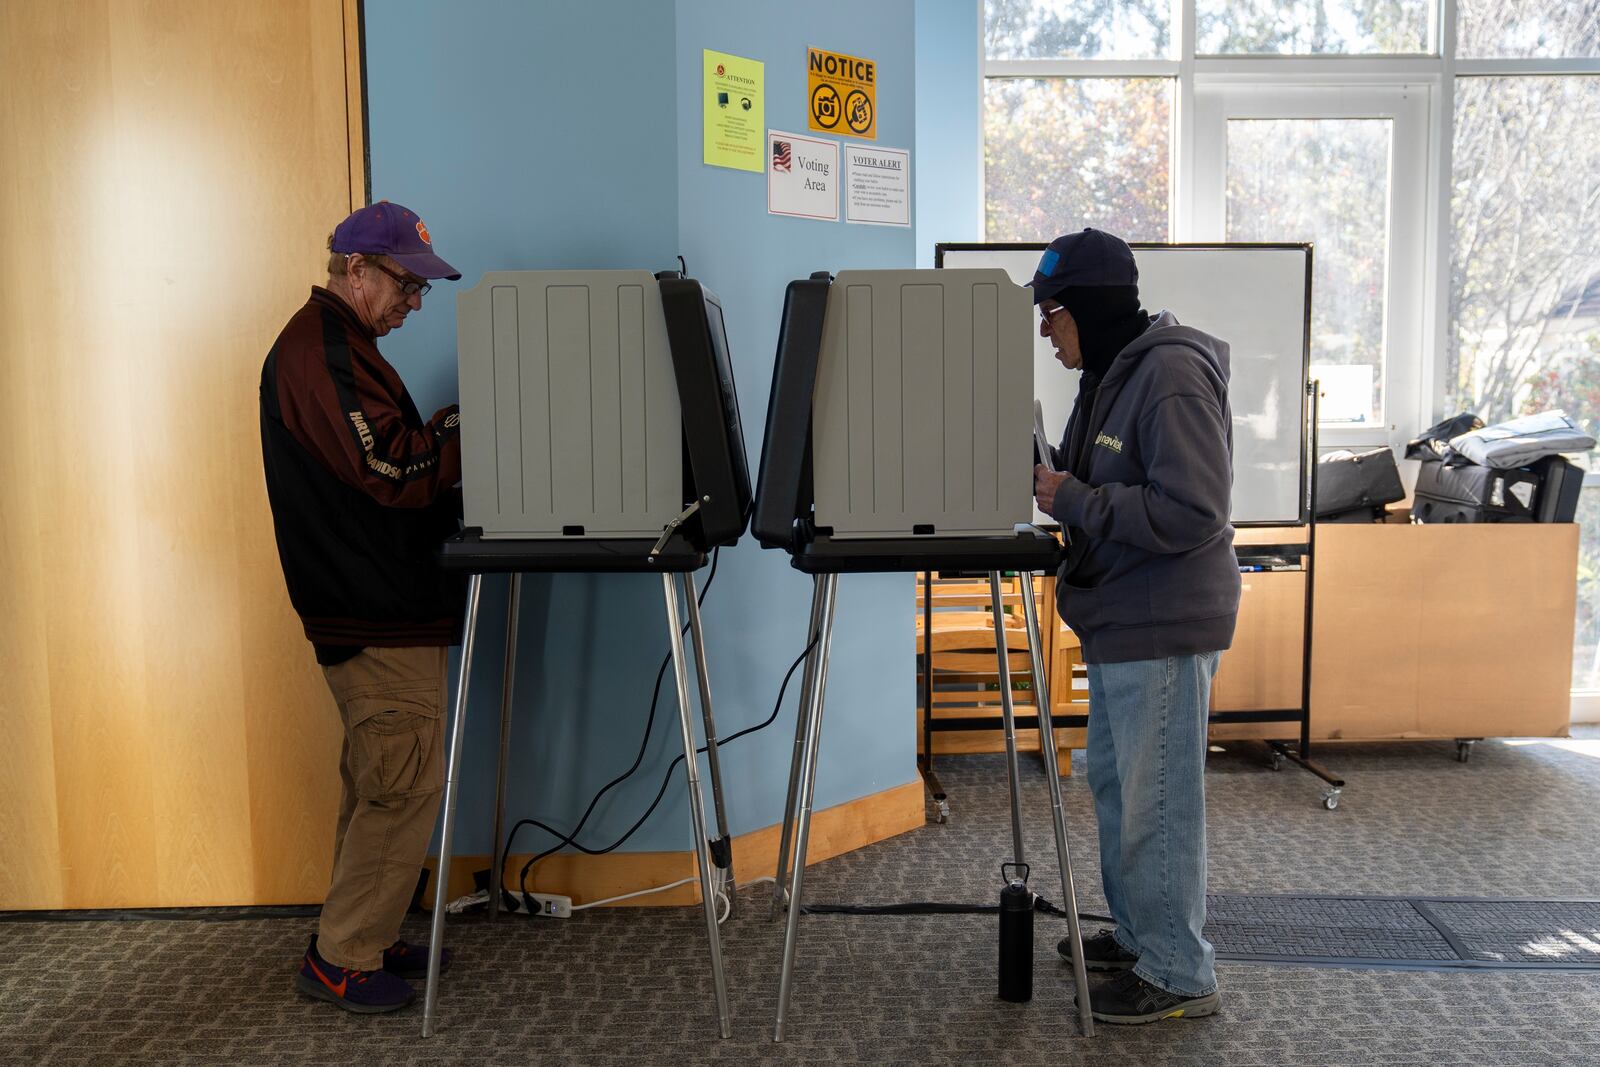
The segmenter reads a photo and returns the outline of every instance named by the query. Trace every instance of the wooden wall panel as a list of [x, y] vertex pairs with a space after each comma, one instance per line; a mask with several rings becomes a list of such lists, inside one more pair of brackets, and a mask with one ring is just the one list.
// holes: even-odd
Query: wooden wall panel
[[0, 665], [2, 669], [0, 777], [0, 908], [185, 905], [318, 900], [325, 884], [337, 787], [338, 719], [283, 590], [262, 482], [255, 389], [267, 345], [322, 272], [324, 238], [365, 181], [352, 161], [347, 39], [354, 4], [320, 0], [276, 4], [25, 0], [0, 6], [0, 155], [7, 159], [0, 199], [0, 395], [18, 418], [0, 466], [8, 497], [0, 513]]

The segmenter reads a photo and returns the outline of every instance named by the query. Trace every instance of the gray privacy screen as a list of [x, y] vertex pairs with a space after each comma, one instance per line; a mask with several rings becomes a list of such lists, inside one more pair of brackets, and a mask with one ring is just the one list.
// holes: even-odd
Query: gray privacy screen
[[829, 290], [814, 403], [813, 446], [816, 522], [838, 537], [953, 536], [1008, 534], [1031, 517], [1031, 415], [1033, 376], [1029, 294], [999, 269], [841, 271]]
[[[1146, 310], [1171, 310], [1178, 320], [1228, 341], [1231, 348], [1230, 402], [1234, 421], [1233, 522], [1287, 524], [1301, 521], [1304, 472], [1305, 385], [1308, 366], [1310, 246], [1300, 245], [1137, 245], [1132, 246], [1140, 274], [1140, 295]], [[1033, 363], [1046, 432], [1058, 442], [1077, 393], [1078, 373], [1065, 370], [1054, 359], [1050, 346], [1035, 333]], [[999, 267], [1021, 283], [1031, 278], [1045, 245], [946, 248], [941, 259], [946, 268]]]
[[486, 537], [655, 537], [682, 508], [681, 415], [658, 283], [648, 271], [492, 271], [457, 298], [457, 309], [465, 523], [482, 528]]

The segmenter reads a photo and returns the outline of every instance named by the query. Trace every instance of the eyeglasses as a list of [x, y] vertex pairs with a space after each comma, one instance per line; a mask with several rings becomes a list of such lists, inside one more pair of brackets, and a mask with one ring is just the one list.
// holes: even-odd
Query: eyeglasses
[[410, 279], [405, 275], [394, 271], [375, 259], [365, 259], [366, 263], [377, 268], [395, 280], [404, 296], [418, 295], [426, 295], [431, 289], [431, 283], [424, 281], [419, 282]]
[[1048, 308], [1040, 304], [1037, 309], [1041, 321], [1047, 324], [1051, 321], [1052, 316], [1067, 309], [1064, 306], [1060, 305]]

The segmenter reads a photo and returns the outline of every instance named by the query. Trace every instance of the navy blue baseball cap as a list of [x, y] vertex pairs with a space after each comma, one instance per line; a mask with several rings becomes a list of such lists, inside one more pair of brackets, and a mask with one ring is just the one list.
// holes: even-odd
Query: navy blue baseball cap
[[1052, 241], [1042, 256], [1029, 286], [1034, 290], [1033, 302], [1037, 304], [1060, 293], [1067, 287], [1137, 286], [1138, 272], [1130, 246], [1120, 238], [1088, 226], [1083, 231], [1063, 235]]
[[419, 216], [403, 206], [385, 201], [380, 201], [352, 213], [334, 229], [330, 251], [346, 254], [380, 254], [388, 256], [405, 269], [420, 278], [459, 280], [461, 273], [434, 253], [428, 231]]

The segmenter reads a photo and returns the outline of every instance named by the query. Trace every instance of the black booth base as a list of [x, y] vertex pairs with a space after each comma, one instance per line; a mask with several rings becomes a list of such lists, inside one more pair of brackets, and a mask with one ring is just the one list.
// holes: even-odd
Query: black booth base
[[1020, 526], [1012, 537], [924, 537], [885, 539], [835, 539], [826, 535], [818, 535], [792, 551], [792, 566], [805, 574], [884, 573], [954, 570], [989, 572], [993, 571], [1054, 572], [1060, 560], [1061, 546], [1054, 536], [1032, 526]]
[[653, 539], [515, 539], [483, 538], [481, 528], [471, 527], [444, 541], [436, 558], [444, 569], [482, 574], [491, 573], [584, 572], [603, 573], [678, 573], [699, 570], [707, 563], [707, 555], [694, 549], [681, 535], [674, 534], [658, 555], [650, 557]]

